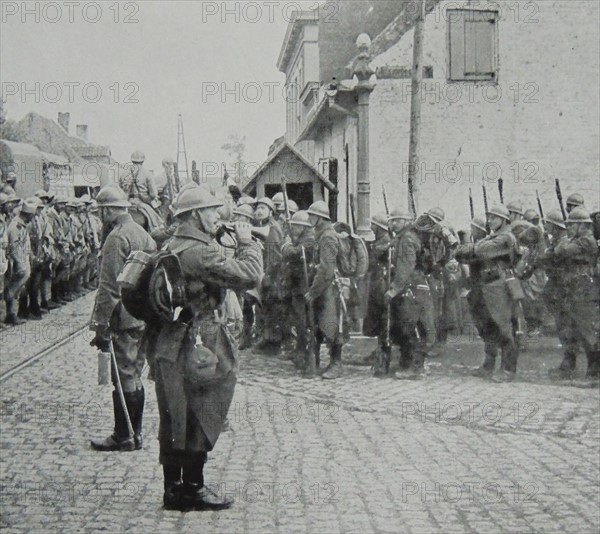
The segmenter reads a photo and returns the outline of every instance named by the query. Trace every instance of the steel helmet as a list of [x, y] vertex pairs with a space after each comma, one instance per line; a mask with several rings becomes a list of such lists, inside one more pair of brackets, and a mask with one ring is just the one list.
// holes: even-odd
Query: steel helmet
[[255, 218], [254, 217], [254, 210], [251, 204], [241, 204], [234, 208], [233, 213], [235, 215], [239, 215], [247, 217], [251, 219]]
[[42, 189], [35, 191], [35, 197], [42, 199], [49, 199], [51, 200], [55, 195]]
[[483, 232], [487, 232], [486, 225], [485, 221], [483, 219], [479, 218], [475, 217], [477, 218], [472, 219], [471, 224], [470, 222], [471, 227], [477, 228]]
[[34, 204], [35, 206], [40, 208], [44, 207], [44, 203], [43, 202], [40, 198], [36, 196], [33, 196], [26, 199], [25, 202], [29, 202], [30, 204]]
[[508, 212], [516, 213], [520, 215], [523, 215], [523, 210], [522, 203], [519, 201], [510, 201], [506, 206]]
[[283, 206], [284, 202], [284, 197], [283, 192], [278, 192], [272, 197], [272, 201], [276, 208], [280, 208]]
[[84, 202], [86, 204], [90, 204], [92, 199], [91, 200], [91, 196], [89, 194], [85, 194], [80, 197], [80, 201]]
[[443, 210], [439, 207], [434, 207], [427, 211], [426, 214], [435, 222], [440, 222], [444, 220], [445, 218], [445, 214]]
[[590, 216], [586, 209], [583, 207], [579, 206], [572, 209], [573, 210], [569, 213], [566, 223], [592, 223]]
[[143, 163], [145, 160], [145, 154], [140, 150], [136, 150], [131, 154], [131, 158], [130, 158], [133, 163]]
[[206, 189], [202, 187], [196, 186], [181, 191], [174, 204], [173, 216], [177, 216], [187, 212], [199, 209], [215, 207], [217, 208], [222, 206], [223, 202], [220, 201]]
[[311, 204], [306, 213], [312, 214], [330, 221], [330, 215], [328, 206], [325, 201], [320, 200], [315, 202]]
[[274, 214], [275, 211], [275, 206], [273, 202], [270, 198], [266, 197], [263, 197], [257, 201], [256, 204], [263, 204], [269, 207]]
[[384, 230], [388, 231], [387, 219], [387, 215], [384, 213], [376, 213], [371, 219], [371, 224], [373, 224], [379, 227]]
[[96, 198], [99, 208], [108, 207], [130, 207], [131, 205], [128, 201], [124, 191], [118, 187], [113, 185], [107, 185], [101, 189]]
[[170, 165], [174, 165], [174, 163], [173, 159], [167, 156], [168, 157], [163, 158], [162, 162], [162, 166]]
[[293, 215], [290, 220], [290, 224], [294, 225], [310, 227], [312, 226], [309, 221], [309, 213], [303, 210], [299, 210]]
[[526, 210], [525, 211], [523, 215], [523, 216], [526, 221], [531, 222], [535, 219], [539, 219], [541, 217], [540, 216], [536, 210], [531, 208]]
[[494, 215], [504, 219], [510, 222], [510, 213], [508, 207], [500, 204], [499, 205], [495, 205], [490, 208], [487, 213], [489, 215]]
[[65, 197], [59, 197], [55, 197], [55, 198], [53, 202], [55, 204], [66, 204], [67, 200]]
[[5, 179], [6, 182], [16, 182], [17, 180], [17, 176], [15, 172], [9, 171]]
[[567, 205], [576, 206], [583, 206], [586, 204], [582, 195], [578, 193], [573, 193], [567, 198], [566, 203]]
[[391, 221], [396, 219], [409, 220], [413, 220], [413, 216], [410, 212], [400, 209], [395, 209], [390, 212], [388, 219], [388, 221]]
[[290, 199], [289, 201], [288, 199], [288, 209], [291, 214], [296, 213], [299, 209], [299, 208], [296, 202]]
[[544, 220], [545, 223], [550, 223], [562, 229], [566, 229], [565, 222], [562, 216], [562, 212], [559, 210], [553, 210], [547, 214]]

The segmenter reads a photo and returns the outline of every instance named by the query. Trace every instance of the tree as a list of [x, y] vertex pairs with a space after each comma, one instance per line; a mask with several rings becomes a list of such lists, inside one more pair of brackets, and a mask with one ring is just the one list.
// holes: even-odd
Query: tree
[[6, 120], [6, 111], [4, 99], [0, 98], [0, 139], [4, 139], [10, 141], [19, 141], [15, 121], [11, 120]]
[[246, 141], [246, 137], [239, 134], [230, 134], [226, 142], [221, 147], [233, 161], [231, 162], [235, 169], [235, 178], [238, 183], [245, 178], [245, 163]]

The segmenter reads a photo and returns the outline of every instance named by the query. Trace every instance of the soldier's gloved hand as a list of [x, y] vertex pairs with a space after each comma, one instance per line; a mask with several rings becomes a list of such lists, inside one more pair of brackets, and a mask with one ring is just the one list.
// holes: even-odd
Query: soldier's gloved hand
[[244, 240], [247, 241], [252, 239], [251, 231], [251, 225], [245, 222], [237, 221], [234, 225], [236, 236], [239, 242], [240, 241]]
[[95, 336], [90, 342], [90, 346], [98, 348], [101, 352], [110, 352], [110, 345], [111, 337], [110, 332], [108, 326], [97, 326]]

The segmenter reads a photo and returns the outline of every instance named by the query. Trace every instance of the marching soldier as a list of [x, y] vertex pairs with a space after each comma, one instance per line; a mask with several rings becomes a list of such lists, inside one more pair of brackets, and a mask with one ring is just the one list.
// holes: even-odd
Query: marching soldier
[[538, 259], [538, 264], [544, 267], [548, 279], [543, 294], [544, 302], [554, 319], [558, 337], [564, 349], [564, 357], [559, 367], [549, 371], [549, 377], [558, 379], [571, 378], [575, 369], [577, 350], [577, 341], [570, 335], [567, 318], [567, 294], [563, 279], [563, 270], [555, 254], [555, 250], [559, 243], [567, 239], [566, 226], [559, 209], [547, 214], [544, 224], [548, 245]]
[[487, 214], [491, 235], [475, 243], [460, 245], [455, 254], [456, 259], [463, 263], [481, 263], [481, 288], [484, 306], [480, 308], [479, 313], [484, 314], [480, 319], [485, 324], [488, 331], [486, 347], [486, 359], [479, 373], [483, 376], [492, 376], [498, 347], [500, 348], [502, 357], [501, 372], [496, 378], [497, 381], [512, 381], [516, 373], [518, 354], [518, 349], [513, 330], [516, 313], [514, 299], [519, 296], [515, 287], [507, 285], [507, 279], [511, 279], [520, 285], [520, 281], [514, 278], [514, 270], [518, 257], [518, 245], [515, 237], [511, 231], [511, 217], [508, 209], [501, 205], [491, 207]]
[[[384, 295], [387, 290], [388, 266], [388, 253], [391, 245], [391, 241], [388, 226], [388, 219], [385, 213], [378, 213], [371, 218], [371, 229], [375, 237], [373, 242], [368, 243], [369, 263], [368, 275], [369, 279], [369, 290], [367, 311], [363, 325], [363, 334], [370, 337], [378, 336], [378, 348], [373, 351], [369, 358], [373, 363], [377, 362], [378, 351], [383, 351], [387, 356], [388, 366], [391, 347], [386, 344], [386, 337], [387, 316], [384, 301]], [[403, 214], [398, 210], [393, 210], [390, 214], [390, 221]], [[377, 375], [380, 370], [376, 369]]]
[[510, 216], [510, 220], [511, 224], [516, 222], [522, 220], [524, 214], [522, 204], [519, 200], [515, 201], [512, 201], [507, 204], [506, 207], [508, 209]]
[[290, 235], [282, 245], [283, 264], [282, 269], [283, 276], [286, 280], [289, 289], [288, 312], [285, 317], [289, 320], [289, 326], [295, 328], [297, 335], [297, 342], [292, 359], [297, 368], [304, 370], [308, 363], [308, 341], [307, 334], [308, 324], [306, 303], [304, 296], [307, 289], [307, 281], [305, 280], [304, 261], [306, 261], [310, 281], [315, 242], [314, 231], [309, 220], [309, 214], [305, 211], [298, 211], [290, 218]]
[[[99, 284], [91, 319], [91, 329], [95, 331], [95, 338], [89, 343], [104, 352], [110, 352], [112, 341], [117, 368], [112, 370], [112, 377], [115, 388], [113, 392], [114, 432], [104, 440], [91, 440], [91, 447], [98, 451], [129, 451], [141, 449], [143, 445], [142, 422], [145, 396], [141, 375], [144, 363], [144, 356], [138, 351], [140, 341], [144, 328], [144, 323], [132, 317], [125, 309], [120, 300], [120, 289], [116, 279], [130, 253], [137, 250], [152, 251], [156, 246], [150, 235], [135, 223], [127, 211], [130, 204], [121, 190], [113, 186], [106, 186], [98, 193], [97, 200], [103, 225], [108, 234], [102, 249], [99, 278]], [[123, 406], [117, 388], [117, 372], [127, 406]], [[134, 433], [134, 437], [129, 435], [125, 409], [127, 409]]]
[[530, 208], [525, 211], [523, 217], [524, 220], [534, 225], [534, 226], [538, 226], [540, 223], [540, 214], [535, 210]]
[[586, 353], [588, 363], [586, 377], [593, 379], [600, 379], [600, 290], [598, 280], [598, 275], [595, 269], [598, 258], [598, 246], [592, 231], [592, 221], [584, 207], [574, 207], [567, 218], [566, 225], [568, 238], [559, 241], [554, 250], [556, 261], [562, 268], [561, 282], [564, 286], [566, 294], [566, 311], [565, 316], [571, 337], [582, 345]]
[[278, 286], [280, 277], [279, 269], [281, 262], [281, 245], [284, 236], [281, 226], [273, 218], [275, 207], [271, 199], [264, 197], [257, 201], [254, 217], [258, 227], [269, 227], [269, 233], [264, 243], [263, 255], [264, 275], [261, 286], [261, 304], [257, 311], [256, 321], [261, 337], [253, 349], [257, 351], [275, 355], [279, 352], [282, 339], [281, 324], [281, 305]]
[[341, 293], [342, 289], [336, 275], [337, 259], [339, 252], [339, 241], [330, 219], [329, 209], [325, 201], [316, 201], [308, 208], [309, 221], [315, 232], [315, 273], [311, 286], [306, 294], [305, 298], [314, 311], [315, 317], [317, 354], [319, 354], [320, 346], [325, 341], [330, 347], [330, 363], [323, 373], [321, 378], [328, 379], [335, 379], [342, 375], [342, 347], [347, 336], [348, 324], [348, 319], [343, 309], [344, 297]]
[[27, 226], [36, 214], [37, 206], [33, 203], [26, 201], [23, 205], [19, 214], [12, 219], [8, 226], [8, 257], [12, 264], [11, 275], [5, 289], [5, 297], [7, 312], [6, 323], [12, 325], [18, 325], [23, 324], [23, 320], [17, 316], [15, 309], [15, 299], [18, 303], [19, 296], [25, 287], [31, 273], [31, 245], [30, 238]]
[[[217, 228], [218, 217], [217, 208], [223, 204], [201, 186], [181, 191], [175, 205], [174, 215], [180, 220], [173, 238], [167, 245], [167, 249], [178, 255], [185, 281], [188, 305], [177, 322], [160, 324], [157, 336], [147, 353], [154, 374], [160, 418], [159, 438], [160, 456], [164, 477], [164, 508], [171, 510], [218, 510], [230, 507], [233, 501], [218, 496], [205, 485], [203, 469], [209, 451], [213, 449], [222, 429], [232, 399], [236, 381], [235, 366], [235, 353], [227, 327], [220, 319], [223, 300], [227, 289], [239, 291], [256, 287], [262, 275], [262, 260], [258, 244], [252, 240], [250, 224], [242, 222], [235, 222], [237, 245], [235, 257], [229, 257], [214, 238]], [[213, 383], [203, 383], [200, 373], [189, 373], [188, 369], [194, 356], [219, 360]], [[213, 378], [213, 374], [207, 373], [205, 380]]]
[[[391, 305], [391, 342], [400, 346], [401, 353], [400, 362], [400, 369], [395, 376], [400, 379], [419, 379], [423, 377], [424, 369], [424, 359], [428, 349], [434, 344], [436, 335], [434, 316], [434, 305], [427, 277], [435, 263], [428, 260], [432, 253], [424, 246], [431, 238], [431, 228], [437, 224], [428, 214], [421, 216], [417, 222], [411, 223], [412, 218], [410, 214], [401, 212], [389, 223], [394, 234], [392, 264], [394, 270], [391, 287], [384, 295], [385, 302]], [[427, 221], [426, 226], [421, 226], [421, 221]]]

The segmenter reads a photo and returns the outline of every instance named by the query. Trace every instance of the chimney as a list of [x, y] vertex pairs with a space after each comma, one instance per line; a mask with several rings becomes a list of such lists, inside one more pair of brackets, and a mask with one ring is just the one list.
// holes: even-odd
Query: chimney
[[77, 125], [76, 128], [76, 136], [81, 139], [85, 141], [89, 140], [88, 139], [88, 125]]
[[69, 112], [61, 113], [63, 112], [58, 112], [58, 123], [65, 131], [68, 135], [69, 129], [70, 114]]

